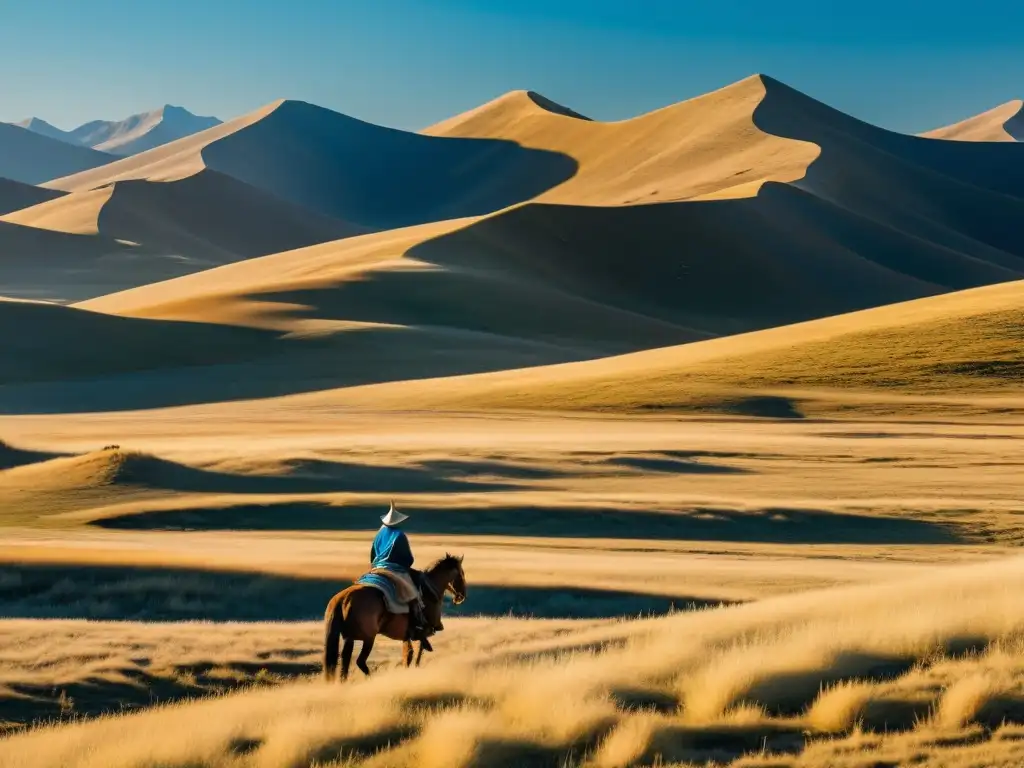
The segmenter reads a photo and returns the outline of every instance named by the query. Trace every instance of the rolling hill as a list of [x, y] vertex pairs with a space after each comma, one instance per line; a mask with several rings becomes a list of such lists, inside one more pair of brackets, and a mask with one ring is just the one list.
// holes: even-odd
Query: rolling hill
[[1011, 397], [1024, 401], [1024, 352], [1020, 346], [1024, 327], [1024, 280], [960, 292], [721, 339], [572, 364], [450, 379], [440, 382], [404, 382], [335, 393], [332, 397], [349, 404], [411, 408], [480, 408], [637, 411], [675, 409], [776, 416], [799, 415], [789, 401], [813, 400], [844, 393], [873, 395], [896, 401], [908, 396], [932, 397], [926, 408], [941, 412], [941, 399], [987, 396]]

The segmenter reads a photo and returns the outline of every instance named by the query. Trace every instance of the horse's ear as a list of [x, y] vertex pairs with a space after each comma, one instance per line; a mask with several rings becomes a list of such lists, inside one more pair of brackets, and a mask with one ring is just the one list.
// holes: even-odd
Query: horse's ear
[[464, 559], [464, 555], [460, 555], [457, 559], [461, 567]]

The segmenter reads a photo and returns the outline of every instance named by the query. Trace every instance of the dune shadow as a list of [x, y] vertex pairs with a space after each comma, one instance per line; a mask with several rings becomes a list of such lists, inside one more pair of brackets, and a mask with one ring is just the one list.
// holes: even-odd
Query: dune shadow
[[641, 456], [635, 455], [613, 457], [603, 460], [603, 464], [650, 472], [668, 474], [747, 474], [749, 471], [742, 468], [720, 465], [709, 464], [685, 459], [662, 456]]
[[[954, 528], [923, 520], [802, 509], [774, 508], [742, 510], [709, 507], [677, 512], [656, 512], [640, 509], [530, 506], [459, 508], [429, 506], [413, 502], [405, 507], [411, 514], [410, 532], [440, 535], [465, 535], [686, 540], [782, 543], [910, 544], [948, 544], [962, 541]], [[140, 530], [333, 530], [356, 531], [366, 529], [366, 520], [373, 520], [378, 508], [361, 504], [332, 506], [322, 502], [291, 502], [214, 507], [195, 506], [145, 511], [107, 517], [95, 521], [93, 525], [106, 528]]]
[[[983, 226], [1000, 248], [962, 232], [952, 239], [910, 230], [910, 224], [892, 223], [880, 211], [856, 212], [820, 190], [769, 182], [753, 198], [665, 203], [608, 208], [528, 203], [416, 245], [406, 254], [423, 269], [381, 270], [316, 288], [284, 288], [238, 298], [280, 304], [291, 317], [388, 325], [300, 340], [253, 332], [242, 347], [188, 354], [180, 350], [202, 349], [184, 323], [167, 323], [152, 337], [140, 335], [146, 349], [165, 349], [152, 340], [162, 334], [180, 359], [152, 360], [152, 354], [140, 352], [136, 361], [104, 360], [97, 350], [75, 382], [41, 383], [61, 376], [36, 377], [37, 384], [14, 383], [0, 388], [0, 413], [114, 411], [277, 396], [393, 381], [458, 375], [590, 359], [782, 325], [1024, 277], [1024, 248], [1016, 234], [1024, 201], [1006, 197]], [[802, 418], [798, 403], [772, 396], [750, 396], [707, 403], [705, 410], [773, 418]], [[835, 245], [824, 253], [817, 238], [794, 238], [793, 232], [816, 232]], [[977, 372], [1006, 378], [1015, 372], [1007, 367]], [[98, 329], [101, 340], [124, 332], [113, 327]], [[685, 268], [680, 267], [680, 242], [686, 242]], [[242, 329], [219, 327], [219, 333], [240, 334]], [[1013, 231], [1013, 252], [1002, 233]], [[961, 226], [974, 232], [973, 218]]]
[[[75, 564], [5, 564], [0, 565], [0, 616], [7, 618], [46, 618], [147, 621], [318, 621], [331, 597], [352, 583], [346, 579], [307, 578], [255, 573], [170, 567]], [[601, 618], [655, 614], [717, 606], [722, 603], [688, 596], [662, 596], [626, 591], [564, 587], [502, 586], [470, 583], [470, 598], [459, 607], [447, 602], [445, 615], [494, 617], [507, 616], [568, 619], [579, 618]], [[245, 674], [269, 667], [267, 662], [238, 668], [234, 670]], [[288, 663], [283, 668], [269, 670], [289, 674], [300, 669]], [[210, 670], [191, 668], [187, 672], [201, 676]]]
[[18, 448], [0, 440], [0, 471], [8, 469], [58, 458], [62, 454], [29, 450]]
[[302, 102], [286, 101], [260, 120], [227, 138], [204, 147], [202, 155], [207, 167], [306, 208], [369, 229], [384, 230], [430, 222], [487, 214], [535, 197], [576, 175], [579, 162], [565, 153], [526, 147], [510, 140], [435, 136], [383, 127]]
[[672, 764], [722, 764], [753, 753], [766, 757], [770, 755], [794, 755], [802, 751], [806, 745], [808, 737], [800, 728], [787, 724], [767, 721], [748, 725], [732, 725], [728, 724], [700, 726], [689, 726], [666, 724], [654, 730], [643, 753], [636, 759], [635, 765], [652, 766]]

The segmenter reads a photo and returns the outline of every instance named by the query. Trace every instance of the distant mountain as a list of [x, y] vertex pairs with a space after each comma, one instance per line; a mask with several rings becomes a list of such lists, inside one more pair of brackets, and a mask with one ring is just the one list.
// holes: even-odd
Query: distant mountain
[[83, 145], [122, 156], [132, 155], [202, 131], [220, 124], [220, 120], [214, 117], [198, 116], [181, 107], [166, 105], [160, 109], [132, 116], [120, 121], [92, 121], [70, 132], [70, 136]]
[[214, 117], [198, 116], [179, 106], [166, 105], [158, 109], [132, 116], [120, 121], [95, 120], [84, 124], [70, 131], [63, 131], [38, 118], [28, 118], [17, 125], [40, 135], [77, 145], [121, 156], [133, 155], [219, 125], [221, 121]]
[[114, 156], [85, 147], [76, 146], [29, 129], [12, 124], [0, 123], [0, 176], [28, 184], [37, 184], [100, 166], [115, 160]]
[[64, 131], [41, 119], [33, 117], [14, 124], [19, 127], [24, 128], [40, 135], [70, 143], [77, 144], [78, 142], [73, 140], [68, 132]]

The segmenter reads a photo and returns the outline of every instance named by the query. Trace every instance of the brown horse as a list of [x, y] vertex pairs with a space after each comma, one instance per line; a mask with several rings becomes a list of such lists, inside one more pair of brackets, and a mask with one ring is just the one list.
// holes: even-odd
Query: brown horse
[[[323, 666], [326, 681], [334, 681], [338, 662], [340, 639], [344, 639], [344, 645], [341, 649], [341, 679], [347, 679], [355, 640], [363, 642], [356, 664], [365, 675], [371, 674], [366, 663], [378, 634], [403, 642], [403, 657], [407, 668], [413, 661], [413, 645], [409, 637], [409, 614], [394, 614], [387, 611], [383, 594], [375, 588], [357, 583], [338, 593], [330, 600], [325, 613], [325, 646]], [[447, 554], [423, 572], [425, 613], [428, 621], [442, 629], [440, 619], [444, 593], [451, 592], [456, 605], [466, 600], [467, 588], [461, 558]], [[420, 663], [424, 648], [421, 640], [415, 663]]]

